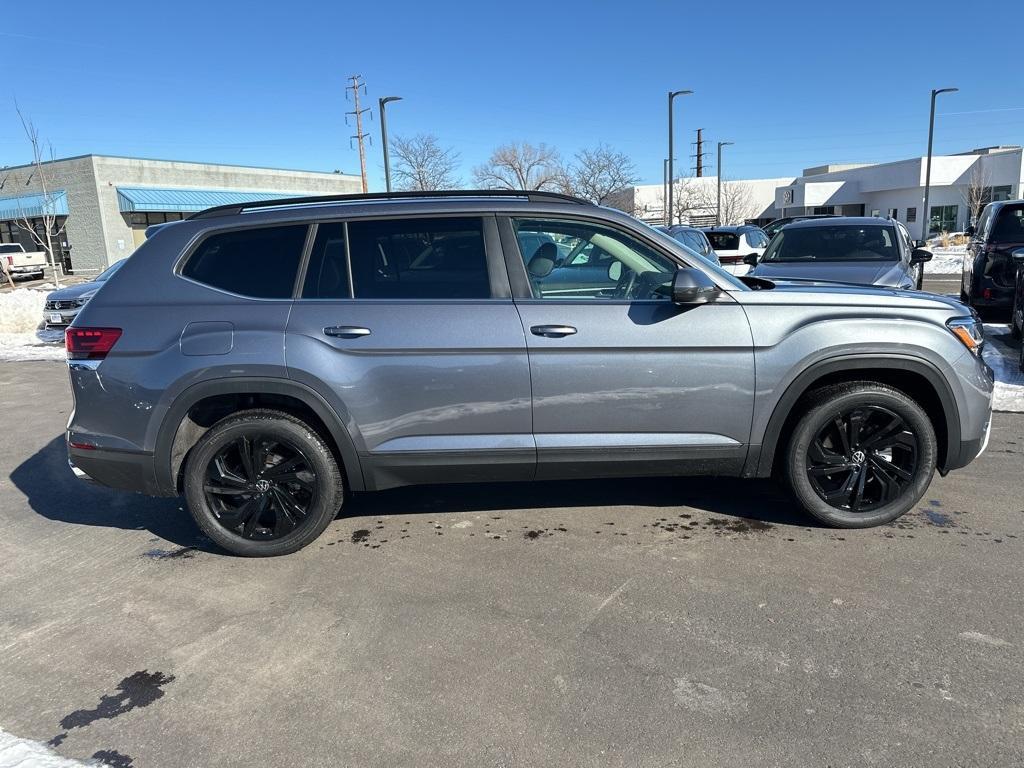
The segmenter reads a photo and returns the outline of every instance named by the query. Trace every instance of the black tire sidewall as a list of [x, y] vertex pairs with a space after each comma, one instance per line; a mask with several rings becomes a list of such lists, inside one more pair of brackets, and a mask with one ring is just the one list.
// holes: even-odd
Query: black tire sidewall
[[[893, 521], [914, 507], [927, 490], [933, 476], [938, 457], [938, 446], [933, 426], [924, 410], [907, 396], [896, 390], [868, 385], [857, 385], [837, 391], [814, 406], [801, 418], [794, 431], [787, 456], [787, 471], [792, 491], [806, 511], [826, 524], [837, 527], [854, 528], [877, 526]], [[911, 488], [893, 502], [870, 512], [856, 513], [835, 508], [828, 504], [816, 493], [807, 476], [807, 451], [811, 442], [828, 420], [851, 407], [877, 405], [894, 411], [906, 420], [918, 439], [918, 469]]]
[[[262, 557], [289, 554], [303, 548], [318, 537], [334, 518], [342, 501], [340, 474], [332, 454], [317, 434], [301, 421], [286, 416], [260, 412], [229, 417], [209, 430], [191, 451], [187, 460], [184, 481], [185, 497], [191, 514], [203, 533], [220, 546], [233, 554], [251, 557]], [[246, 434], [258, 434], [280, 439], [298, 447], [309, 462], [315, 474], [317, 499], [298, 528], [280, 539], [268, 540], [250, 540], [230, 532], [221, 525], [206, 501], [203, 486], [209, 462], [224, 445]]]

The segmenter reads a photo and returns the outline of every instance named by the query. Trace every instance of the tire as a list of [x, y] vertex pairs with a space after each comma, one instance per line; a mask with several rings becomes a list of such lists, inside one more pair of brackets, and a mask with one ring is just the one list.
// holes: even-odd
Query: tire
[[[913, 508], [925, 493], [934, 473], [938, 454], [938, 445], [933, 425], [922, 408], [903, 392], [876, 382], [854, 382], [822, 388], [810, 395], [805, 413], [797, 423], [787, 448], [785, 469], [792, 492], [807, 512], [830, 526], [846, 528], [864, 528], [891, 522]], [[838, 424], [844, 425], [849, 448], [844, 449]], [[834, 465], [837, 471], [825, 474]], [[853, 427], [861, 419], [859, 431]], [[826, 500], [825, 496], [834, 494], [834, 498]]]
[[184, 489], [189, 510], [203, 533], [221, 547], [233, 554], [250, 557], [280, 556], [298, 551], [319, 537], [334, 518], [344, 499], [344, 485], [337, 462], [321, 436], [301, 419], [282, 412], [261, 409], [244, 411], [225, 418], [206, 432], [190, 452], [185, 466]]

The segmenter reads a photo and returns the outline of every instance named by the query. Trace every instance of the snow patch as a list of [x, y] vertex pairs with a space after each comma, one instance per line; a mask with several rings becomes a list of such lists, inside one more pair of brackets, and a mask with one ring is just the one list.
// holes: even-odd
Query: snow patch
[[986, 341], [983, 353], [984, 359], [995, 372], [995, 385], [993, 401], [993, 409], [997, 411], [1024, 412], [1024, 373], [1019, 370], [1019, 350], [1014, 341], [1011, 346], [1012, 339], [1008, 324], [984, 324]]
[[46, 292], [24, 288], [0, 294], [0, 333], [24, 333], [33, 331], [42, 323]]
[[962, 274], [963, 260], [967, 249], [954, 247], [947, 249], [934, 249], [933, 254], [933, 259], [924, 265], [926, 276], [935, 275]]
[[63, 341], [63, 330], [39, 330], [39, 331], [20, 333], [0, 333], [0, 361], [10, 362], [31, 361], [63, 361], [67, 358]]
[[41, 742], [18, 738], [0, 730], [0, 768], [82, 768], [86, 766], [102, 766], [106, 764], [97, 760], [81, 761], [62, 757]]

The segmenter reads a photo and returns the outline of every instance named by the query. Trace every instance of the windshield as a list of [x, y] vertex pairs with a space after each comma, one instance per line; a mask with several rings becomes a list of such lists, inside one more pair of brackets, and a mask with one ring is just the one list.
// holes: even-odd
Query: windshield
[[17, 244], [0, 244], [0, 253], [22, 253], [22, 247]]
[[126, 261], [123, 259], [117, 262], [116, 262], [100, 273], [94, 280], [94, 282], [101, 282], [106, 280], [112, 276]]
[[701, 237], [700, 233], [690, 230], [680, 230], [670, 233], [675, 239], [692, 250], [705, 257], [709, 253], [710, 249], [706, 241]]
[[728, 285], [730, 290], [747, 291], [751, 289], [731, 274], [713, 262], [703, 258], [692, 249], [681, 243], [672, 236], [641, 221], [637, 221], [649, 232], [652, 233], [657, 241], [668, 245], [673, 252], [685, 254], [688, 261], [697, 264], [706, 271], [714, 276], [720, 283]]
[[705, 233], [713, 248], [717, 251], [739, 250], [739, 235], [729, 232], [707, 232]]
[[1004, 206], [1000, 212], [991, 237], [992, 242], [1024, 242], [1024, 205], [1015, 204]]
[[807, 262], [896, 261], [900, 258], [894, 229], [888, 225], [834, 226], [823, 225], [812, 227], [788, 228], [777, 232], [761, 262]]

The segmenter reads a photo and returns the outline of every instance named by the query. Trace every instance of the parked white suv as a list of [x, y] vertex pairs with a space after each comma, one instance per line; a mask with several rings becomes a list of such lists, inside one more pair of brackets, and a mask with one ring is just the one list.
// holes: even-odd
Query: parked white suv
[[719, 259], [722, 267], [733, 275], [743, 276], [752, 268], [743, 259], [754, 254], [759, 259], [767, 248], [769, 240], [760, 228], [750, 225], [724, 226], [705, 228], [703, 230]]

